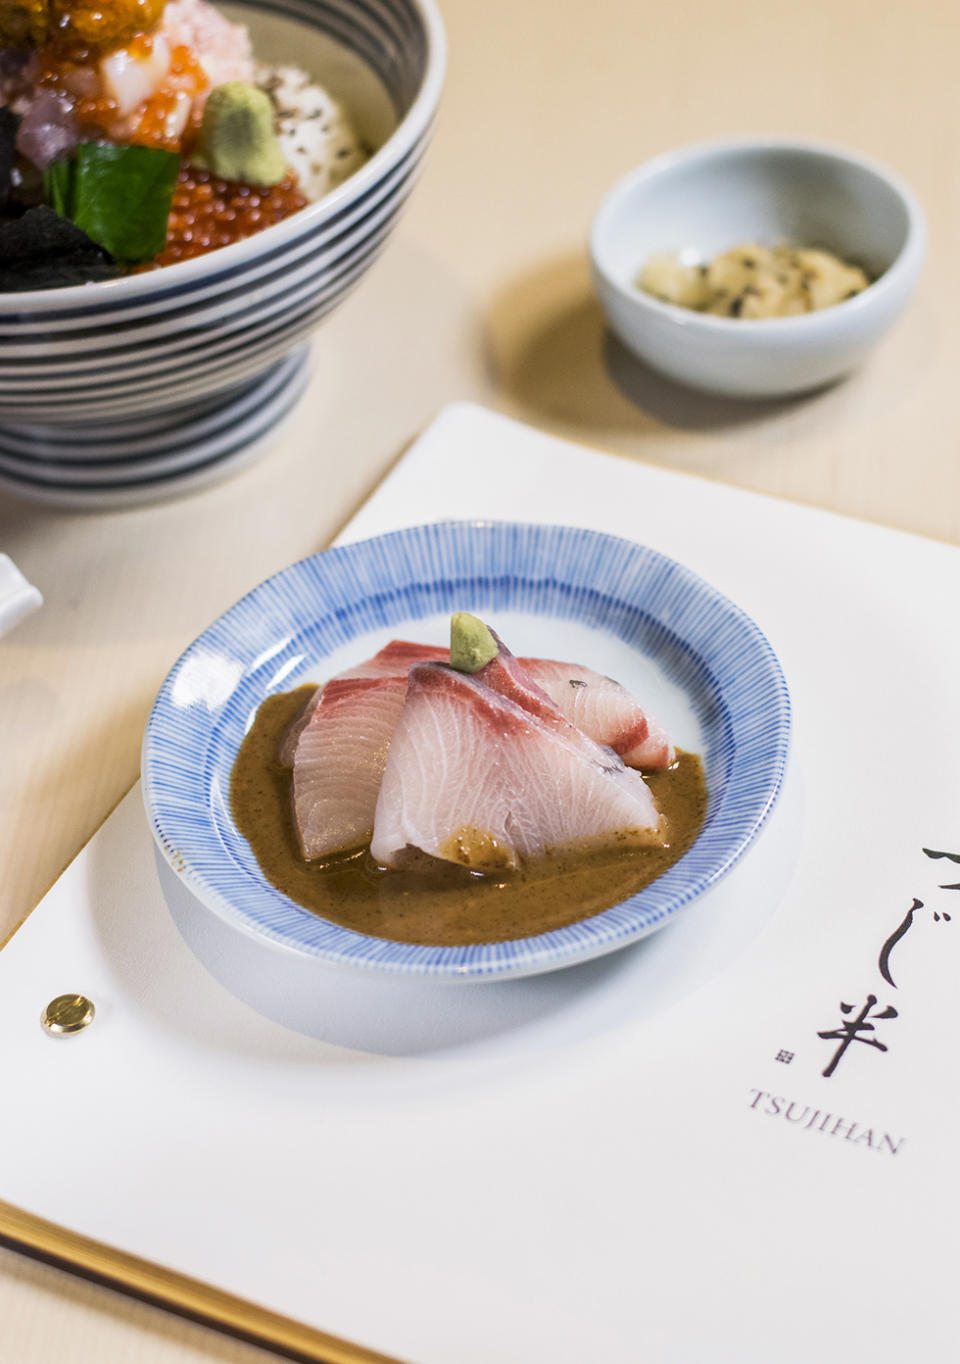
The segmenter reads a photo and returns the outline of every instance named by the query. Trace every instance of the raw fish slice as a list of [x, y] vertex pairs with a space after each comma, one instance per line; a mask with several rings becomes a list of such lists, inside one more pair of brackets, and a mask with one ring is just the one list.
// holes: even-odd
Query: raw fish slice
[[567, 732], [573, 728], [549, 695], [534, 679], [528, 664], [514, 656], [495, 632], [488, 630], [498, 649], [498, 654], [472, 675], [496, 692], [547, 723], [553, 727]]
[[343, 675], [364, 677], [387, 676], [401, 673], [406, 675], [413, 664], [426, 661], [441, 661], [445, 662], [449, 660], [449, 650], [447, 646], [434, 646], [402, 640], [393, 640], [371, 658]]
[[371, 836], [380, 783], [394, 730], [403, 708], [407, 685], [407, 676], [362, 679], [336, 678], [328, 682], [297, 742], [293, 766], [293, 787], [295, 819], [304, 857], [311, 861], [364, 845]]
[[667, 768], [675, 759], [675, 750], [662, 726], [642, 709], [626, 689], [612, 679], [579, 665], [540, 659], [520, 659], [521, 663], [571, 722], [597, 742], [613, 748], [630, 767], [650, 769]]
[[[611, 747], [632, 767], [652, 770], [670, 766], [677, 754], [662, 725], [642, 708], [626, 688], [612, 679], [581, 665], [537, 658], [519, 658], [518, 662], [569, 721], [597, 743]], [[384, 676], [407, 671], [412, 664], [423, 661], [448, 661], [447, 648], [393, 640], [371, 659], [342, 675], [347, 676]]]
[[[335, 680], [362, 679], [401, 676], [405, 679], [412, 663], [433, 660], [447, 661], [448, 657], [448, 648], [440, 646], [432, 646], [398, 640], [394, 640], [371, 658], [336, 675]], [[289, 767], [293, 765], [297, 742], [310, 717], [321, 698], [326, 684], [321, 684], [307, 702], [303, 711], [287, 733], [278, 758], [282, 764]]]
[[646, 784], [598, 747], [584, 748], [584, 744], [490, 689], [482, 681], [436, 662], [411, 667], [406, 700], [394, 734], [376, 807], [371, 853], [382, 866], [401, 865], [409, 847], [483, 872], [517, 867], [523, 861], [566, 846], [645, 845], [662, 843], [661, 821]]
[[[667, 767], [675, 760], [675, 750], [664, 729], [654, 717], [646, 713], [623, 686], [591, 669], [575, 664], [535, 658], [522, 658], [517, 661], [569, 721], [597, 743], [611, 747], [629, 767], [651, 770]], [[408, 674], [411, 664], [425, 661], [447, 661], [448, 649], [395, 639], [370, 659], [340, 674], [339, 678], [373, 678]], [[307, 705], [303, 714], [291, 729], [281, 751], [280, 760], [287, 766], [292, 765], [296, 742], [323, 690], [321, 686]]]
[[[490, 634], [498, 647], [498, 654], [474, 675], [493, 690], [516, 704], [555, 731], [593, 760], [601, 762], [609, 768], [624, 768], [624, 760], [610, 746], [602, 746], [581, 727], [576, 726], [532, 676], [531, 664], [536, 664], [540, 660], [520, 660], [513, 655], [492, 629]], [[626, 784], [646, 789], [639, 773], [631, 769], [624, 772], [623, 779]]]
[[278, 755], [279, 762], [284, 766], [290, 768], [294, 767], [297, 746], [301, 737], [322, 697], [324, 686], [319, 686], [307, 702], [299, 716], [289, 728], [285, 736]]

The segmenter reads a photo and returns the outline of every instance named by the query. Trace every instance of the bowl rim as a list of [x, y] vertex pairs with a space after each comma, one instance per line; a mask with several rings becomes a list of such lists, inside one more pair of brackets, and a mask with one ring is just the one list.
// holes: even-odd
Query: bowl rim
[[[0, 311], [22, 314], [39, 314], [77, 309], [84, 298], [103, 306], [140, 297], [146, 302], [169, 287], [183, 285], [203, 276], [213, 277], [256, 259], [263, 251], [320, 226], [371, 189], [418, 144], [432, 122], [444, 83], [448, 46], [444, 24], [436, 0], [408, 0], [420, 15], [425, 39], [425, 61], [423, 75], [413, 103], [387, 139], [363, 166], [322, 198], [252, 236], [210, 252], [156, 270], [88, 284], [19, 292], [0, 291]], [[257, 0], [233, 0], [248, 9], [258, 9]]]
[[[916, 194], [899, 174], [879, 161], [848, 148], [823, 141], [771, 136], [741, 136], [697, 141], [663, 152], [637, 165], [621, 177], [604, 196], [592, 222], [589, 241], [591, 264], [606, 286], [630, 304], [672, 324], [700, 328], [703, 332], [754, 338], [763, 334], [776, 335], [782, 342], [794, 332], [799, 340], [813, 328], [827, 326], [839, 313], [848, 318], [872, 308], [905, 281], [908, 288], [922, 263], [926, 242], [925, 216]], [[636, 185], [655, 178], [684, 163], [720, 159], [731, 154], [772, 152], [803, 154], [867, 172], [893, 192], [906, 211], [907, 225], [904, 243], [888, 267], [859, 294], [826, 308], [795, 316], [752, 319], [713, 316], [658, 299], [637, 288], [626, 287], [607, 267], [600, 240]]]
[[[445, 521], [410, 526], [339, 545], [286, 566], [256, 585], [201, 632], [174, 662], [158, 692], [145, 725], [141, 754], [141, 787], [146, 816], [159, 854], [204, 907], [251, 939], [285, 953], [363, 975], [455, 981], [499, 980], [554, 970], [605, 954], [649, 934], [727, 874], [749, 848], [770, 814], [783, 784], [790, 743], [792, 705], [783, 669], [766, 635], [748, 613], [710, 582], [666, 553], [624, 537], [575, 525], [481, 519]], [[288, 594], [290, 608], [302, 609], [304, 585], [326, 597], [326, 621], [336, 644], [344, 643], [336, 609], [359, 594], [377, 605], [371, 618], [377, 627], [391, 624], [391, 615], [382, 616], [380, 583], [391, 581], [390, 600], [409, 606], [408, 592], [431, 567], [449, 575], [461, 549], [472, 572], [477, 554], [489, 573], [508, 555], [515, 563], [518, 543], [524, 548], [523, 572], [543, 579], [564, 556], [576, 581], [581, 552], [598, 553], [619, 572], [628, 572], [628, 591], [636, 592], [636, 568], [647, 566], [667, 592], [680, 586], [698, 602], [697, 611], [719, 612], [734, 634], [725, 635], [720, 657], [749, 658], [747, 691], [763, 688], [766, 726], [735, 745], [735, 764], [761, 763], [743, 790], [724, 790], [720, 807], [726, 818], [707, 823], [688, 853], [660, 876], [655, 895], [668, 897], [643, 924], [636, 923], [634, 897], [567, 928], [493, 944], [445, 947], [399, 943], [354, 931], [320, 918], [322, 940], [305, 930], [312, 917], [257, 873], [256, 901], [283, 902], [284, 917], [306, 915], [293, 929], [272, 924], [234, 901], [237, 868], [230, 868], [231, 893], [224, 890], [219, 869], [231, 859], [210, 815], [208, 742], [201, 767], [192, 758], [187, 778], [170, 756], [170, 733], [183, 727], [170, 710], [181, 670], [193, 659], [225, 643], [231, 648], [247, 617], [278, 606], [277, 593]], [[278, 651], [268, 646], [257, 658], [276, 668]], [[398, 582], [384, 576], [401, 563], [409, 576]], [[681, 868], [698, 850], [706, 866]], [[217, 723], [198, 719], [211, 743]], [[298, 647], [296, 631], [285, 639], [285, 647]], [[735, 695], [734, 711], [750, 699]], [[361, 628], [345, 638], [360, 638], [366, 631]], [[198, 828], [205, 846], [197, 853]], [[724, 705], [731, 704], [729, 678]], [[638, 893], [650, 899], [651, 886]]]

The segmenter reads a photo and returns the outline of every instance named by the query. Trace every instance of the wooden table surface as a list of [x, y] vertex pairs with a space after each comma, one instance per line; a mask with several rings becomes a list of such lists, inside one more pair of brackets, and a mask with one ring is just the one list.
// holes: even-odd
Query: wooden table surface
[[[960, 122], [955, 73], [960, 11], [952, 0], [878, 6], [865, 0], [813, 0], [794, 8], [753, 0], [690, 0], [674, 7], [596, 0], [583, 10], [540, 0], [443, 0], [451, 49], [447, 87], [425, 175], [385, 256], [315, 338], [313, 383], [302, 405], [261, 462], [219, 487], [161, 506], [103, 514], [54, 512], [0, 497], [0, 546], [44, 592], [45, 608], [0, 643], [0, 941], [17, 926], [137, 777], [141, 732], [153, 694], [178, 653], [208, 622], [266, 574], [325, 545], [444, 402], [470, 397], [544, 428], [620, 454], [955, 542], [960, 541], [960, 460], [955, 413], [960, 382], [960, 273], [949, 263], [960, 204]], [[819, 138], [850, 146], [893, 166], [912, 183], [926, 210], [931, 240], [925, 272], [911, 309], [858, 374], [829, 391], [804, 399], [753, 405], [697, 397], [646, 373], [607, 338], [589, 284], [585, 246], [591, 216], [607, 187], [631, 166], [662, 150], [702, 137], [753, 133]], [[276, 1357], [0, 1250], [0, 1356], [14, 1364], [169, 1364], [253, 1364]]]

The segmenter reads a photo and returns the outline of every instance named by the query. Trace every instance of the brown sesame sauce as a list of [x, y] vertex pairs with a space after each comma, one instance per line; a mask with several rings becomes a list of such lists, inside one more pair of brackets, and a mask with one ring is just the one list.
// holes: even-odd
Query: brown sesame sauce
[[230, 799], [237, 826], [249, 843], [267, 880], [311, 912], [354, 931], [391, 940], [440, 946], [503, 941], [551, 931], [609, 909], [652, 882], [687, 851], [701, 830], [708, 799], [701, 760], [695, 754], [681, 753], [672, 768], [646, 777], [659, 809], [669, 824], [667, 847], [614, 846], [601, 852], [577, 850], [544, 857], [515, 871], [483, 876], [455, 864], [425, 858], [401, 871], [379, 868], [365, 847], [322, 864], [305, 862], [301, 854], [292, 812], [291, 771], [277, 759], [284, 737], [316, 689], [307, 687], [269, 698], [262, 704], [233, 765]]

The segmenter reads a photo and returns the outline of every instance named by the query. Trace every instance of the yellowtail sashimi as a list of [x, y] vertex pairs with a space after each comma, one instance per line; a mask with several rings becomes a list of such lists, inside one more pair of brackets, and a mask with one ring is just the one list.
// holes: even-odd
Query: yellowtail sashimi
[[[596, 742], [613, 748], [628, 766], [643, 770], [655, 770], [672, 765], [676, 756], [674, 747], [662, 725], [642, 707], [621, 684], [593, 670], [577, 664], [534, 658], [520, 658], [520, 662], [531, 678], [550, 698], [568, 720]], [[411, 664], [428, 661], [448, 661], [448, 649], [395, 639], [370, 659], [338, 675], [338, 679], [407, 676]], [[308, 703], [303, 715], [293, 727], [281, 753], [281, 761], [292, 766], [297, 739], [324, 691], [321, 686]]]
[[365, 845], [371, 837], [378, 791], [393, 733], [403, 708], [407, 687], [407, 675], [372, 678], [337, 678], [327, 683], [296, 740], [293, 767], [294, 814], [303, 854], [307, 860], [318, 860]]
[[572, 728], [567, 733], [554, 721], [529, 712], [476, 677], [434, 661], [411, 667], [406, 700], [394, 733], [377, 802], [370, 852], [378, 863], [388, 867], [402, 865], [412, 849], [483, 872], [505, 871], [546, 853], [567, 848], [661, 844], [665, 840], [660, 818], [645, 782], [612, 755]]
[[628, 766], [645, 770], [661, 769], [670, 766], [676, 759], [675, 750], [662, 725], [639, 705], [625, 688], [615, 680], [579, 665], [540, 659], [536, 660], [521, 659], [534, 679], [560, 708], [566, 718], [598, 743], [607, 745], [620, 755]]

